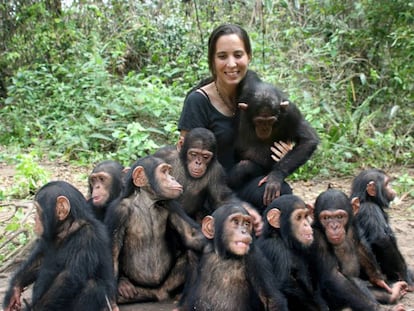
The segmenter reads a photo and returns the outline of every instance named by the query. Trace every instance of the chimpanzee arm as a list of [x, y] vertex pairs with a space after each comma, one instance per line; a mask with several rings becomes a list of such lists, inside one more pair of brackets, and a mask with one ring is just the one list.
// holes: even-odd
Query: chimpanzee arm
[[377, 205], [364, 203], [355, 217], [359, 232], [368, 244], [381, 268], [381, 272], [387, 276], [391, 281], [402, 280], [410, 281], [411, 279], [408, 274], [407, 264], [398, 248], [395, 236], [387, 220], [385, 213]]
[[[361, 267], [367, 276], [370, 282], [375, 285], [382, 287], [387, 286], [384, 283], [385, 278], [382, 274], [379, 266], [373, 254], [369, 248], [362, 242], [358, 241], [357, 247], [358, 257]], [[386, 288], [387, 290], [390, 288]]]
[[209, 172], [208, 191], [209, 197], [211, 200], [212, 205], [214, 210], [220, 205], [229, 200], [235, 197], [234, 193], [228, 186], [226, 182], [226, 177], [225, 172], [221, 165], [217, 162], [214, 162]]
[[288, 283], [290, 270], [289, 263], [290, 260], [289, 251], [284, 245], [282, 241], [279, 237], [271, 236], [267, 238], [260, 236], [256, 243], [257, 246], [265, 256], [271, 263], [272, 271], [274, 276], [277, 276], [277, 279], [283, 284]]
[[10, 303], [15, 291], [15, 287], [21, 293], [25, 287], [35, 282], [38, 276], [38, 272], [44, 255], [44, 248], [45, 246], [41, 240], [38, 240], [33, 251], [28, 259], [18, 270], [14, 275], [10, 281], [10, 285], [5, 295], [3, 304], [3, 308], [6, 308]]
[[315, 241], [312, 247], [312, 256], [310, 256], [319, 282], [323, 297], [332, 309], [349, 307], [356, 311], [371, 311], [378, 310], [378, 304], [370, 298], [354, 283], [352, 279], [347, 278], [339, 269], [339, 265], [335, 256], [322, 236], [322, 234], [315, 230]]
[[180, 205], [176, 200], [172, 200], [165, 203], [165, 207], [170, 211], [169, 222], [173, 229], [177, 231], [181, 237], [186, 247], [190, 248], [196, 251], [202, 251], [206, 244], [207, 244], [207, 240], [201, 231], [200, 225], [188, 216]]
[[[267, 177], [263, 199], [263, 204], [268, 205], [273, 200], [280, 195], [281, 185], [284, 179], [307, 161], [316, 149], [319, 142], [317, 135], [313, 128], [304, 119], [300, 119], [295, 122], [299, 122], [297, 128], [292, 129], [293, 132], [292, 139], [296, 145], [279, 161], [274, 164], [272, 170]], [[286, 128], [286, 131], [289, 132], [289, 126], [295, 126], [287, 124], [280, 129]]]
[[131, 204], [129, 199], [119, 200], [112, 202], [108, 209], [104, 222], [108, 229], [109, 234], [111, 242], [111, 246], [112, 256], [114, 268], [114, 273], [116, 278], [118, 277], [119, 269], [119, 256], [122, 248], [128, 220], [129, 216], [129, 211], [128, 204]]
[[271, 265], [260, 249], [253, 246], [246, 258], [248, 279], [258, 294], [266, 310], [275, 311], [287, 311], [288, 309], [286, 297], [279, 291], [280, 285], [276, 281], [272, 273]]
[[272, 180], [281, 182], [288, 176], [291, 174], [308, 160], [316, 149], [319, 143], [319, 139], [317, 133], [305, 119], [301, 119], [296, 131], [293, 135], [292, 139], [295, 144], [292, 150], [289, 151], [286, 155], [273, 165], [272, 171], [269, 175], [269, 180], [272, 181]]

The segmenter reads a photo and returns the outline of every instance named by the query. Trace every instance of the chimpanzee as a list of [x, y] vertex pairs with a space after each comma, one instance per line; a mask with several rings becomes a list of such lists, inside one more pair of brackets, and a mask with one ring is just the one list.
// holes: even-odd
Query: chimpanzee
[[[296, 105], [287, 100], [285, 96], [274, 86], [261, 80], [255, 72], [249, 70], [239, 89], [238, 102], [241, 110], [238, 134], [236, 141], [236, 157], [239, 162], [229, 173], [229, 184], [231, 188], [236, 189], [239, 196], [261, 210], [279, 195], [292, 193], [290, 186], [283, 180], [309, 159], [317, 147], [319, 140], [316, 132], [304, 118]], [[273, 161], [271, 148], [275, 142], [293, 143], [294, 147], [278, 162]], [[265, 186], [259, 188], [265, 182]]]
[[197, 277], [191, 285], [180, 310], [198, 310], [202, 311], [209, 310], [243, 311], [264, 310], [287, 310], [286, 298], [279, 292], [277, 284], [271, 274], [270, 264], [260, 251], [254, 244], [254, 235], [251, 216], [241, 205], [234, 203], [226, 203], [214, 211], [212, 215], [206, 216], [202, 221], [202, 232], [210, 241], [204, 251], [198, 267]]
[[395, 198], [396, 194], [390, 183], [391, 179], [384, 171], [377, 169], [368, 169], [362, 171], [353, 181], [351, 191], [351, 198], [359, 198], [360, 204], [359, 212], [356, 216], [356, 224], [360, 234], [366, 240], [388, 281], [392, 282], [403, 280], [407, 282], [409, 291], [414, 291], [414, 275], [412, 270], [408, 269], [407, 265], [398, 247], [396, 237], [390, 225], [386, 209], [389, 208], [390, 202]]
[[[209, 130], [205, 128], [194, 128], [188, 132], [182, 145], [179, 152], [176, 147], [171, 146], [163, 147], [153, 155], [163, 158], [167, 163], [171, 164], [173, 169], [172, 174], [183, 187], [183, 193], [180, 197], [179, 200], [188, 215], [199, 222], [208, 214], [210, 214], [220, 205], [231, 200], [238, 200], [233, 191], [227, 186], [227, 182], [225, 171], [217, 159], [217, 152], [216, 139], [213, 133]], [[260, 233], [262, 224], [260, 215], [250, 206], [246, 204], [245, 207], [254, 218], [255, 229]]]
[[182, 146], [179, 151], [175, 147], [169, 146], [159, 150], [153, 155], [163, 158], [168, 163], [172, 165], [172, 174], [183, 187], [184, 191], [179, 200], [187, 214], [193, 218], [201, 221], [203, 217], [210, 213], [220, 204], [234, 197], [233, 191], [227, 186], [225, 173], [223, 168], [216, 158], [217, 151], [215, 135], [209, 130], [204, 128], [195, 128], [188, 132]]
[[27, 285], [34, 283], [31, 303], [26, 310], [93, 310], [97, 311], [110, 310], [119, 310], [115, 303], [115, 291], [113, 273], [110, 251], [110, 242], [105, 227], [87, 211], [87, 203], [83, 195], [74, 186], [62, 181], [55, 181], [45, 185], [35, 194], [34, 204], [36, 208], [35, 224], [34, 231], [39, 236], [35, 247], [27, 261], [21, 266], [11, 280], [9, 288], [5, 296], [3, 305], [4, 311], [21, 310], [21, 294]]
[[99, 220], [103, 221], [105, 216], [106, 210], [110, 203], [120, 196], [123, 188], [123, 178], [125, 171], [125, 169], [119, 162], [111, 160], [106, 160], [101, 162], [95, 166], [88, 178], [89, 196], [88, 203], [94, 214]]
[[[196, 251], [201, 251], [206, 242], [198, 224], [185, 214], [182, 208], [173, 199], [177, 198], [182, 192], [182, 186], [170, 175], [172, 167], [161, 159], [153, 156], [147, 156], [136, 161], [128, 172], [126, 178], [125, 190], [122, 196], [110, 205], [105, 220], [113, 240], [112, 250], [115, 273], [118, 279], [118, 303], [123, 303], [145, 301], [157, 301], [166, 299], [184, 284], [186, 258], [185, 253], [178, 251], [187, 247], [192, 248]], [[177, 241], [185, 245], [176, 245]]]
[[[365, 246], [360, 239], [353, 220], [353, 213], [356, 213], [357, 204], [351, 204], [351, 200], [342, 191], [330, 188], [319, 195], [315, 201], [314, 220], [314, 243], [311, 248], [313, 264], [316, 269], [322, 294], [331, 310], [341, 310], [345, 308], [350, 308], [355, 311], [384, 310], [404, 310], [403, 305], [399, 304], [393, 307], [379, 305], [379, 302], [390, 304], [396, 303], [406, 292], [406, 282], [398, 282], [393, 284], [391, 288], [386, 284], [372, 253]], [[359, 276], [362, 268], [372, 284], [368, 286]]]
[[294, 195], [285, 194], [279, 197], [273, 201], [266, 209], [263, 214], [264, 222], [263, 232], [257, 241], [257, 245], [271, 262], [274, 276], [281, 285], [281, 291], [287, 298], [289, 310], [293, 311], [306, 310], [328, 310], [328, 307], [322, 298], [318, 289], [318, 285], [312, 278], [312, 270], [309, 265], [309, 248], [313, 241], [313, 231], [311, 225], [312, 220], [311, 218], [312, 210], [310, 206], [305, 205], [302, 199]]

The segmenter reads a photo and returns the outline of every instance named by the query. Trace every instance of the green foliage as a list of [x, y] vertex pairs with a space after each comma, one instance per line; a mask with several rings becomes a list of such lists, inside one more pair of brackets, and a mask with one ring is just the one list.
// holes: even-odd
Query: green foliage
[[395, 188], [399, 194], [404, 195], [409, 195], [414, 198], [414, 177], [406, 173], [404, 173], [396, 178], [396, 180], [392, 183], [395, 184]]
[[[2, 225], [0, 229], [0, 265], [4, 264], [5, 260], [14, 260], [13, 256], [29, 242], [33, 236], [32, 227], [32, 223], [27, 220], [32, 216], [32, 209], [28, 209], [20, 206], [15, 208], [14, 212], [10, 218], [5, 220], [3, 219]], [[9, 206], [5, 205], [0, 207], [0, 213], [3, 215], [10, 215], [11, 210]]]
[[36, 190], [44, 184], [49, 181], [49, 174], [38, 164], [39, 160], [34, 153], [30, 153], [26, 154], [18, 154], [16, 157], [17, 163], [15, 167], [16, 168], [16, 172], [14, 176], [14, 183], [12, 187], [9, 192], [12, 197], [21, 199], [26, 198], [34, 194]]
[[412, 152], [414, 145], [412, 121], [414, 115], [413, 103], [414, 75], [413, 58], [414, 52], [413, 3], [402, 0], [379, 2], [374, 0], [240, 1], [185, 2], [173, 0], [159, 4], [153, 1], [113, 2], [110, 6], [90, 1], [75, 2], [60, 13], [45, 6], [44, 2], [15, 3], [0, 7], [0, 13], [8, 18], [0, 27], [13, 30], [1, 33], [5, 43], [0, 45], [0, 95], [5, 99], [0, 105], [0, 143], [8, 146], [15, 145], [45, 153], [49, 158], [58, 157], [88, 163], [110, 157], [127, 162], [151, 152], [160, 145], [176, 142], [176, 126], [184, 96], [190, 87], [207, 75], [207, 37], [213, 27], [225, 22], [240, 23], [249, 31], [253, 46], [252, 69], [258, 70], [263, 78], [281, 87], [300, 108], [307, 119], [319, 132], [321, 143], [314, 157], [292, 177], [308, 178], [314, 175], [349, 174], [361, 166], [387, 167], [395, 164], [409, 165], [414, 163]]

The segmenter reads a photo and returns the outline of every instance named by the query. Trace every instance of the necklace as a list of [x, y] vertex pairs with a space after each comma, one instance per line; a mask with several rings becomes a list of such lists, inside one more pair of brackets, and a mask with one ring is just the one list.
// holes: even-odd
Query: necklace
[[236, 111], [236, 108], [232, 105], [227, 104], [227, 102], [219, 91], [217, 86], [216, 82], [214, 82], [215, 88], [218, 95], [222, 101], [225, 106], [226, 106], [228, 110], [229, 109], [232, 115], [234, 116]]

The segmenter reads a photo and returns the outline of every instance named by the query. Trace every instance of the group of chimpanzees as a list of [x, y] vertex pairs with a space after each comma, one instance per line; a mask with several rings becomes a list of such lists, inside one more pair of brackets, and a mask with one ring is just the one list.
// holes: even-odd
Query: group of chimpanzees
[[[396, 194], [390, 185], [390, 179], [383, 171], [374, 169], [363, 171], [353, 182], [350, 197], [338, 190], [328, 189], [318, 196], [314, 205], [305, 204], [302, 199], [294, 195], [284, 179], [311, 156], [318, 142], [317, 135], [301, 115], [298, 109], [274, 87], [261, 81], [254, 73], [249, 73], [250, 85], [243, 85], [240, 99], [242, 112], [239, 133], [243, 134], [235, 141], [240, 161], [231, 172], [226, 173], [216, 158], [217, 150], [215, 137], [209, 130], [199, 128], [189, 131], [181, 148], [164, 147], [154, 154], [140, 159], [127, 168], [114, 161], [105, 161], [96, 166], [89, 177], [89, 198], [88, 202], [76, 189], [64, 182], [51, 182], [40, 189], [35, 198], [36, 214], [35, 230], [39, 237], [37, 244], [30, 257], [14, 275], [3, 303], [4, 311], [21, 310], [21, 292], [34, 282], [32, 301], [25, 301], [26, 310], [119, 310], [118, 304], [146, 301], [159, 301], [180, 295], [177, 310], [344, 310], [406, 310], [399, 302], [406, 292], [414, 290], [414, 278], [398, 248], [386, 211]], [[278, 141], [293, 145], [274, 161], [270, 148]], [[259, 184], [265, 184], [261, 191], [254, 191]]]

